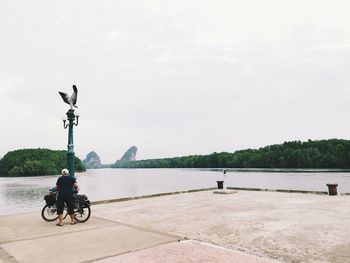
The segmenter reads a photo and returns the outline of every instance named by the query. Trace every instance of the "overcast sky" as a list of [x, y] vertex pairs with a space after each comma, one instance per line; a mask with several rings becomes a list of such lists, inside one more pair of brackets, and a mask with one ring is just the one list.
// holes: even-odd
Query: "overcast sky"
[[0, 87], [1, 133], [0, 156], [19, 148], [34, 148], [67, 149], [67, 130], [63, 130], [61, 117], [70, 107], [60, 99], [58, 91], [72, 93], [72, 83], [78, 86], [78, 105], [81, 116], [79, 126], [75, 128], [75, 152], [82, 160], [92, 149], [99, 154], [103, 163], [115, 162], [132, 144], [139, 148], [137, 159], [142, 159], [200, 154], [260, 147], [292, 140], [350, 138], [350, 1], [294, 0], [214, 0], [175, 0], [120, 1], [116, 0], [92, 1], [18, 1], [0, 0]]

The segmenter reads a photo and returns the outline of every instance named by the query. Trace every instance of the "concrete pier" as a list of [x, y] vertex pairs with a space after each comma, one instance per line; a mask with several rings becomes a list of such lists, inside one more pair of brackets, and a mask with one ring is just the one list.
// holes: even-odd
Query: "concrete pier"
[[55, 226], [55, 222], [50, 223], [41, 220], [40, 211], [29, 213], [4, 216], [0, 216], [0, 263], [9, 262], [104, 262], [267, 262], [350, 262], [350, 196], [334, 196], [294, 193], [250, 191], [239, 191], [232, 195], [218, 195], [209, 190], [207, 191], [186, 193], [102, 204], [92, 206], [92, 217], [88, 222], [71, 226], [68, 222], [62, 227]]

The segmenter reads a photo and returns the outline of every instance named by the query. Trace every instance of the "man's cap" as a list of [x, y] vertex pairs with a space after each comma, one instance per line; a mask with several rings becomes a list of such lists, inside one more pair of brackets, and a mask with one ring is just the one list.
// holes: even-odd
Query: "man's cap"
[[69, 170], [67, 169], [63, 169], [62, 168], [61, 175], [69, 175]]

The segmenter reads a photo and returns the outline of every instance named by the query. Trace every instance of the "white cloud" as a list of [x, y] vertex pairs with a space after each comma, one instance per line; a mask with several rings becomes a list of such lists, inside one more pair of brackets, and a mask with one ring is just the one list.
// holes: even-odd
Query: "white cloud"
[[[0, 77], [1, 111], [6, 112], [11, 108], [11, 114], [2, 115], [2, 123], [8, 123], [3, 130], [4, 137], [10, 138], [0, 146], [0, 156], [15, 148], [43, 146], [64, 149], [66, 136], [61, 129], [60, 117], [66, 110], [57, 91], [71, 92], [71, 84], [77, 84], [79, 89], [78, 106], [82, 113], [81, 124], [77, 127], [76, 152], [82, 159], [89, 149], [97, 151], [105, 162], [114, 162], [130, 145], [138, 145], [140, 158], [152, 158], [254, 147], [296, 139], [346, 137], [349, 126], [344, 120], [350, 111], [347, 106], [350, 60], [349, 3], [345, 1], [287, 1], [267, 0], [171, 1], [165, 0], [135, 1], [106, 1], [102, 4], [93, 1], [61, 2], [54, 4], [45, 1], [23, 2], [7, 2], [0, 11], [0, 29], [3, 36], [0, 45]], [[16, 138], [12, 136], [14, 130], [24, 130]]]

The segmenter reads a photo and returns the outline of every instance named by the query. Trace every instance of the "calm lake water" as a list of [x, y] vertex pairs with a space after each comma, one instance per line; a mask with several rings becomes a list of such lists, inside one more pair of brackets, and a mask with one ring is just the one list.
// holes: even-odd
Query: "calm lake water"
[[[85, 173], [77, 174], [78, 182], [80, 186], [80, 193], [88, 196], [91, 201], [158, 193], [213, 187], [216, 187], [216, 181], [223, 179], [223, 174], [221, 169], [101, 169], [97, 170], [89, 170]], [[338, 193], [350, 192], [350, 172], [318, 172], [316, 171], [282, 172], [278, 170], [270, 171], [240, 170], [229, 170], [225, 178], [226, 186], [267, 188], [276, 189], [313, 190], [327, 191], [326, 183], [338, 183]], [[45, 176], [43, 177], [9, 178], [0, 178], [0, 215], [10, 214], [31, 211], [36, 211], [40, 212], [45, 203], [43, 199], [44, 195], [48, 193], [49, 188], [55, 185], [58, 176]]]

